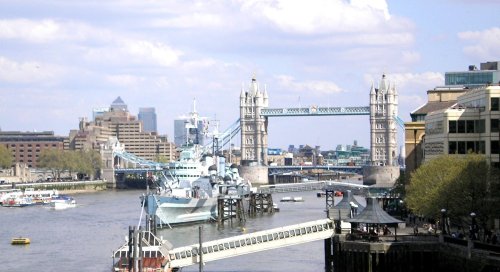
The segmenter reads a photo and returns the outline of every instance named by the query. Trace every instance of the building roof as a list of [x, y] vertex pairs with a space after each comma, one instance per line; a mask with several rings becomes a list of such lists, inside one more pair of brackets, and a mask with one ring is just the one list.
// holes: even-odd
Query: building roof
[[442, 101], [444, 102], [436, 101], [430, 101], [432, 102], [428, 102], [419, 108], [412, 112], [411, 111], [411, 115], [425, 115], [431, 112], [448, 108], [452, 106], [458, 102], [456, 101]]
[[346, 190], [348, 191], [343, 192], [343, 197], [341, 201], [335, 205], [335, 209], [346, 209], [350, 211], [351, 209], [351, 203], [357, 205], [358, 207], [358, 212], [361, 212], [365, 207], [362, 205], [354, 198], [352, 193], [351, 190]]
[[366, 199], [367, 203], [366, 207], [364, 208], [362, 212], [357, 215], [353, 218], [347, 219], [345, 221], [353, 223], [379, 224], [392, 224], [401, 223], [404, 222], [391, 216], [380, 207], [376, 198], [370, 197]]

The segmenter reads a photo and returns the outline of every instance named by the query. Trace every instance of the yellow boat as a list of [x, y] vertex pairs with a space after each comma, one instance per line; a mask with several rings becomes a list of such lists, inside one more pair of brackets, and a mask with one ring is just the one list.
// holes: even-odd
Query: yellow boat
[[25, 245], [30, 244], [30, 239], [28, 238], [24, 238], [20, 237], [18, 238], [13, 238], [11, 242], [12, 245]]

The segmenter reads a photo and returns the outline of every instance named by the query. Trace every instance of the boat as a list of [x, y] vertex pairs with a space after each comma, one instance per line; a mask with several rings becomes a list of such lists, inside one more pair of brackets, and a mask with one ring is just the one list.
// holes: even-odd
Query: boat
[[156, 216], [158, 225], [173, 225], [213, 220], [217, 218], [217, 201], [220, 194], [242, 194], [250, 192], [251, 184], [241, 178], [235, 165], [226, 165], [225, 158], [210, 155], [207, 148], [197, 142], [198, 135], [196, 130], [198, 122], [198, 115], [194, 109], [190, 117], [190, 121], [186, 123], [186, 143], [180, 147], [180, 155], [178, 160], [169, 163], [167, 168], [153, 179], [157, 187], [141, 197], [141, 203], [145, 211], [151, 216]]
[[27, 245], [31, 243], [31, 242], [29, 238], [22, 237], [18, 237], [20, 238], [14, 238], [11, 240], [11, 244], [14, 245]]
[[76, 207], [76, 200], [73, 198], [69, 196], [63, 195], [59, 195], [59, 196], [52, 198], [52, 200], [50, 202], [51, 207], [57, 210], [63, 209]]
[[18, 196], [20, 196], [23, 194], [21, 190], [19, 189], [4, 189], [0, 190], [0, 205], [4, 203], [7, 199]]
[[31, 197], [33, 199], [33, 203], [39, 205], [50, 204], [51, 200], [59, 195], [58, 190], [36, 190], [33, 188], [26, 188], [23, 194], [23, 195], [27, 197]]
[[279, 201], [284, 202], [302, 202], [305, 200], [301, 197], [291, 197], [288, 196], [284, 197]]
[[22, 207], [34, 205], [33, 198], [29, 197], [30, 196], [25, 196], [22, 194], [18, 195], [18, 194], [11, 196], [2, 202], [2, 206], [5, 207]]
[[[170, 164], [169, 170], [159, 180], [159, 185], [156, 190], [147, 194], [142, 197], [142, 201], [145, 211], [150, 215], [156, 215], [159, 220], [159, 225], [171, 225], [211, 220], [217, 218], [217, 202], [219, 194], [229, 195], [249, 193], [251, 186], [249, 182], [245, 182], [240, 176], [237, 168], [234, 164], [226, 168], [224, 158], [217, 158], [218, 167], [214, 165], [212, 157], [203, 155], [203, 159], [195, 155], [196, 151], [192, 148], [190, 152], [186, 149], [181, 152], [180, 160]], [[225, 171], [218, 171], [220, 166]]]

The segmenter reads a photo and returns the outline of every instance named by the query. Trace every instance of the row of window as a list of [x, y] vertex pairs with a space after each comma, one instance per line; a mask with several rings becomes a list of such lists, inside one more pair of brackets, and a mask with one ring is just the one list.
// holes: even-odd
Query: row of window
[[[485, 142], [483, 141], [450, 141], [449, 144], [448, 153], [451, 154], [466, 154], [470, 153], [485, 154]], [[491, 141], [491, 154], [499, 154], [499, 141]]]
[[[19, 147], [25, 147], [25, 145], [23, 144], [10, 144], [10, 147], [14, 147], [12, 148]], [[31, 147], [34, 145], [30, 144], [26, 144], [27, 147]], [[51, 144], [52, 147], [56, 147], [59, 145], [55, 144]], [[36, 144], [35, 147], [41, 147], [41, 144]], [[49, 144], [44, 144], [44, 147], [49, 147]]]
[[[449, 133], [485, 133], [485, 120], [450, 120], [448, 125]], [[499, 119], [490, 119], [490, 132], [499, 132]]]

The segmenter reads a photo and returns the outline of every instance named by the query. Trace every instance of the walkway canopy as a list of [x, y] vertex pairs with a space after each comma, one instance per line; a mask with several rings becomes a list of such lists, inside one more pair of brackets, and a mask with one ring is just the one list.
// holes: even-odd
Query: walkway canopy
[[393, 225], [404, 222], [391, 216], [380, 207], [377, 199], [373, 197], [366, 198], [367, 203], [366, 207], [357, 215], [352, 218], [347, 218], [349, 219], [344, 220], [351, 223], [362, 223], [374, 225]]
[[357, 209], [358, 213], [360, 213], [365, 207], [357, 201], [351, 191], [352, 190], [348, 190], [344, 192], [343, 193], [343, 197], [340, 202], [336, 204], [334, 208], [337, 209], [345, 209], [349, 211], [350, 211], [353, 206], [358, 208]]

